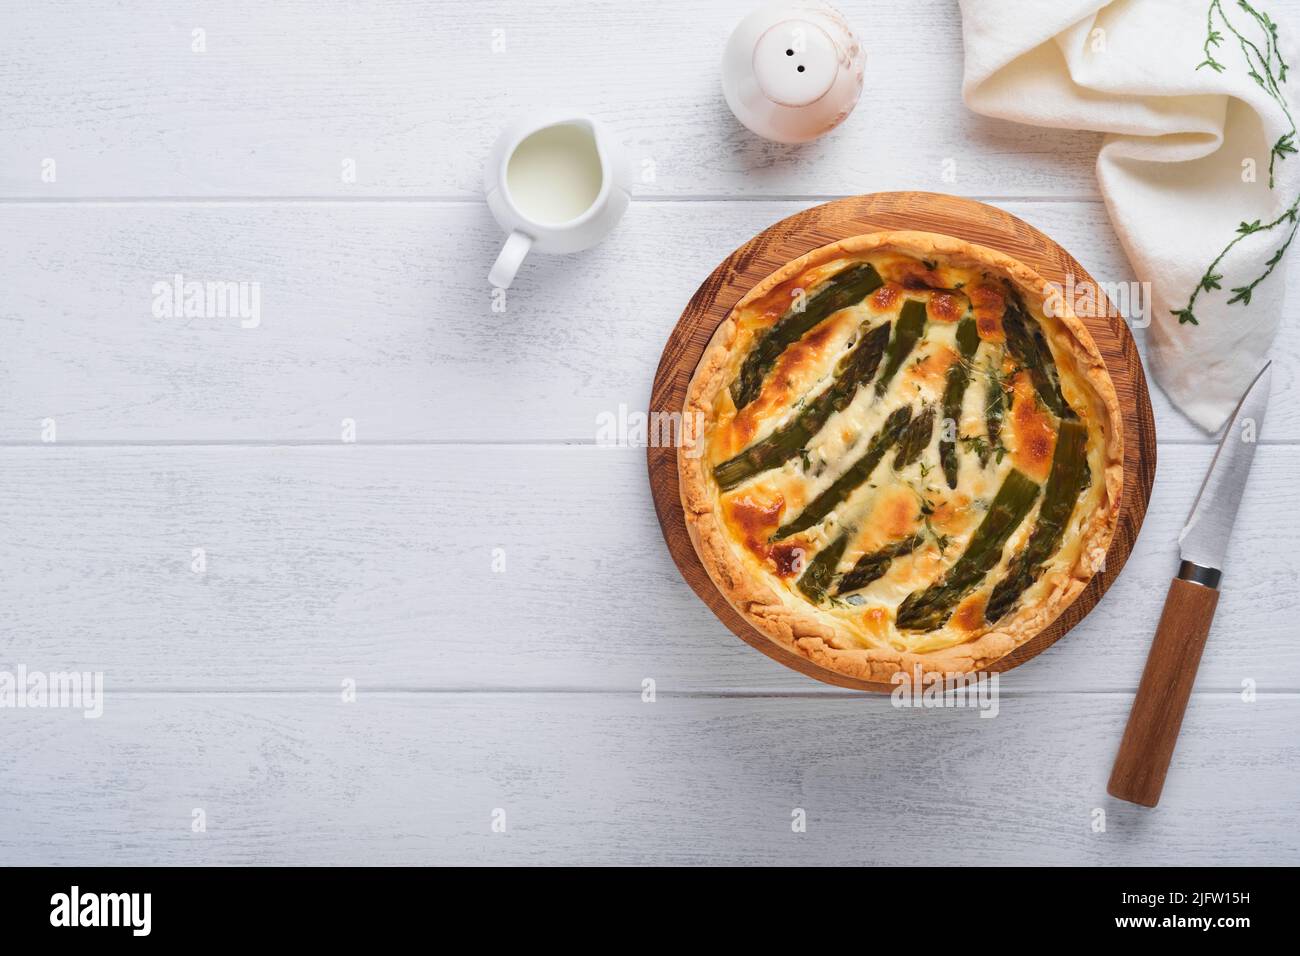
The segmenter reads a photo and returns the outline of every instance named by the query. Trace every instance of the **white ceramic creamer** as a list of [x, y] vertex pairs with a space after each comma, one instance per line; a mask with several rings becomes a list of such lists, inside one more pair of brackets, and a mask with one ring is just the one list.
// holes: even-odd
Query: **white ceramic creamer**
[[556, 111], [521, 118], [504, 131], [494, 146], [485, 171], [487, 203], [495, 219], [510, 234], [489, 274], [489, 282], [502, 289], [510, 285], [529, 251], [556, 254], [576, 252], [594, 246], [612, 230], [624, 213], [630, 200], [631, 174], [619, 144], [595, 119], [576, 112]]

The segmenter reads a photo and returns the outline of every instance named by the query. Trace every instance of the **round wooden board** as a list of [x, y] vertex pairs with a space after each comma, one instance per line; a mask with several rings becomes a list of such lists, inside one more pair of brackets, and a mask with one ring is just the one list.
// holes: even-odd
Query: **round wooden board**
[[[653, 383], [649, 413], [681, 413], [690, 379], [709, 340], [735, 303], [757, 282], [791, 260], [815, 248], [843, 238], [884, 230], [911, 229], [945, 234], [997, 249], [1023, 262], [1052, 283], [1096, 283], [1065, 250], [1035, 228], [1000, 209], [959, 197], [924, 192], [893, 192], [850, 197], [811, 208], [772, 225], [726, 257], [694, 294], [667, 342]], [[990, 670], [1005, 671], [1039, 654], [1071, 629], [1097, 604], [1128, 558], [1143, 521], [1151, 493], [1156, 463], [1155, 425], [1145, 378], [1134, 340], [1122, 318], [1103, 315], [1084, 319], [1103, 355], [1117, 391], [1124, 422], [1124, 482], [1118, 526], [1103, 570], [1049, 628], [993, 664]], [[659, 521], [671, 555], [688, 584], [733, 633], [768, 656], [804, 674], [830, 684], [870, 691], [890, 691], [892, 686], [848, 677], [809, 662], [752, 627], [722, 596], [703, 567], [686, 530], [680, 497], [675, 447], [648, 448], [649, 479]]]

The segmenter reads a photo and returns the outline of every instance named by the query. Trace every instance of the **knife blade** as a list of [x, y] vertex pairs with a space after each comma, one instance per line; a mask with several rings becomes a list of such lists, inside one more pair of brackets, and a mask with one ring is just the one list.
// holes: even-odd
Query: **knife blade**
[[1170, 587], [1107, 788], [1112, 796], [1147, 807], [1157, 806], [1217, 604], [1229, 538], [1248, 479], [1269, 395], [1271, 361], [1260, 370], [1234, 410], [1179, 539], [1181, 566]]
[[[1225, 563], [1228, 542], [1254, 457], [1257, 436], [1268, 404], [1271, 381], [1271, 361], [1264, 365], [1241, 398], [1229, 421], [1188, 519], [1179, 536], [1180, 555], [1184, 565], [1179, 576], [1217, 587]], [[1200, 575], [1200, 581], [1196, 569], [1215, 573]]]

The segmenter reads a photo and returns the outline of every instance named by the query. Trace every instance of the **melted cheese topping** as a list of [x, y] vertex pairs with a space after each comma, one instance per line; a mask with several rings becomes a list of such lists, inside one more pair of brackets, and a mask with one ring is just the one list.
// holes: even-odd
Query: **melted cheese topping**
[[[1008, 353], [1002, 319], [1008, 296], [1003, 280], [980, 270], [888, 253], [837, 259], [808, 270], [737, 312], [738, 332], [728, 384], [763, 332], [785, 315], [796, 295], [811, 295], [840, 271], [865, 260], [875, 267], [885, 283], [864, 300], [823, 320], [779, 356], [755, 399], [738, 412], [726, 387], [714, 397], [714, 418], [705, 425], [705, 458], [711, 469], [787, 425], [834, 381], [837, 364], [866, 333], [884, 323], [896, 324], [907, 301], [925, 304], [925, 330], [881, 395], [870, 383], [860, 386], [842, 410], [833, 413], [797, 455], [725, 492], [716, 489], [718, 511], [741, 560], [788, 602], [812, 606], [836, 619], [853, 647], [889, 647], [923, 653], [969, 641], [994, 628], [983, 618], [988, 596], [1033, 530], [1043, 494], [1010, 536], [993, 570], [955, 605], [945, 624], [931, 631], [903, 630], [894, 623], [898, 608], [909, 595], [941, 580], [969, 545], [1004, 479], [1016, 468], [1041, 486], [1050, 472], [1059, 422], [1037, 396], [1031, 376]], [[1040, 577], [1022, 596], [1013, 615], [1042, 597], [1078, 556], [1080, 523], [1099, 505], [1103, 491], [1103, 409], [1074, 363], [1072, 352], [1052, 345], [1061, 331], [1036, 303], [1025, 302], [1029, 314], [1042, 326], [1055, 361], [1064, 397], [1088, 428], [1088, 461], [1092, 480], [1074, 509], [1061, 545]], [[935, 421], [928, 444], [913, 463], [896, 467], [897, 442], [889, 447], [877, 467], [820, 521], [801, 533], [775, 540], [777, 529], [797, 516], [860, 459], [891, 413], [906, 404], [915, 416], [932, 407]], [[919, 541], [910, 552], [894, 557], [882, 574], [858, 590], [830, 594], [816, 605], [796, 586], [801, 573], [822, 549], [845, 534], [849, 540], [834, 571], [839, 579], [863, 557], [913, 537]], [[974, 318], [980, 343], [967, 365], [968, 381], [956, 422], [943, 419], [943, 397], [950, 369], [960, 361], [957, 328], [964, 317]], [[940, 439], [955, 441], [958, 465], [956, 489], [948, 486], [939, 457]], [[986, 411], [1000, 395], [1003, 408], [998, 436], [990, 437]]]

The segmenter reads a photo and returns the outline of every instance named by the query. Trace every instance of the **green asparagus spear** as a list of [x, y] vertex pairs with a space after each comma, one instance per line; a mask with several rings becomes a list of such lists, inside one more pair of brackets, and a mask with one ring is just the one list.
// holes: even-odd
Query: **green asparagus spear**
[[755, 347], [745, 359], [737, 378], [729, 387], [736, 409], [743, 408], [758, 396], [764, 379], [782, 352], [818, 324], [836, 312], [856, 304], [884, 284], [875, 267], [867, 263], [861, 263], [838, 273], [803, 303], [803, 310], [790, 309], [763, 334]]
[[796, 583], [798, 587], [813, 603], [820, 603], [826, 594], [835, 571], [846, 549], [851, 533], [847, 529], [812, 559]]
[[1030, 329], [1038, 354], [1043, 357], [1050, 383], [1061, 410], [1057, 416], [1064, 420], [1076, 419], [1077, 415], [1064, 397], [1060, 385], [1059, 371], [1057, 367], [1042, 327], [1038, 322], [1031, 322]]
[[958, 458], [955, 438], [965, 393], [970, 379], [970, 364], [980, 344], [977, 324], [974, 318], [967, 316], [959, 322], [956, 337], [960, 359], [949, 368], [943, 398], [943, 410], [946, 427], [950, 428], [954, 440], [941, 439], [939, 446], [939, 457], [948, 486], [952, 489], [957, 488], [958, 468]]
[[1044, 495], [1035, 526], [1024, 549], [1011, 562], [1004, 577], [994, 588], [985, 610], [985, 620], [992, 624], [1004, 617], [1020, 597], [1040, 576], [1046, 563], [1058, 549], [1067, 524], [1080, 494], [1090, 480], [1086, 450], [1087, 434], [1085, 426], [1077, 420], [1063, 422], [1059, 431], [1052, 466], [1044, 490]]
[[994, 449], [1000, 445], [1000, 434], [1006, 403], [1001, 370], [1001, 357], [999, 354], [989, 376], [985, 413], [985, 421], [987, 433], [987, 442], [979, 447], [978, 451], [981, 467], [986, 466]]
[[893, 467], [897, 470], [916, 462], [929, 445], [934, 425], [935, 411], [931, 405], [923, 409], [920, 414], [913, 418], [903, 433], [899, 441], [899, 449], [895, 457]]
[[882, 427], [870, 440], [864, 454], [828, 488], [819, 495], [792, 521], [780, 527], [773, 536], [774, 541], [783, 539], [812, 527], [820, 522], [836, 507], [845, 501], [862, 483], [866, 481], [892, 445], [898, 441], [911, 418], [911, 408], [903, 405], [891, 413]]
[[849, 405], [860, 387], [869, 382], [877, 369], [890, 334], [890, 323], [886, 322], [870, 331], [860, 330], [858, 344], [838, 362], [832, 383], [815, 398], [791, 421], [766, 437], [715, 468], [714, 475], [722, 491], [730, 490], [757, 474], [778, 467], [799, 453], [821, 429], [832, 414], [843, 410]]
[[901, 629], [929, 631], [940, 627], [946, 622], [961, 599], [978, 585], [999, 560], [1005, 543], [1027, 515], [1038, 495], [1039, 486], [1023, 473], [1013, 469], [1008, 474], [966, 549], [941, 580], [922, 591], [913, 592], [900, 604], [896, 617], [896, 625]]
[[913, 300], [907, 300], [902, 307], [893, 337], [886, 350], [885, 366], [876, 382], [875, 388], [877, 396], [883, 395], [892, 379], [923, 334], [927, 318], [926, 306], [924, 302]]
[[883, 576], [889, 569], [894, 558], [903, 556], [912, 552], [925, 541], [925, 533], [917, 533], [859, 558], [852, 569], [842, 576], [836, 587], [836, 594], [843, 594], [863, 588]]
[[1018, 292], [1008, 286], [1010, 297], [1002, 319], [1008, 349], [1017, 362], [1026, 368], [1037, 391], [1045, 406], [1061, 419], [1075, 418], [1075, 414], [1061, 393], [1056, 366], [1045, 337], [1038, 323], [1027, 314]]

